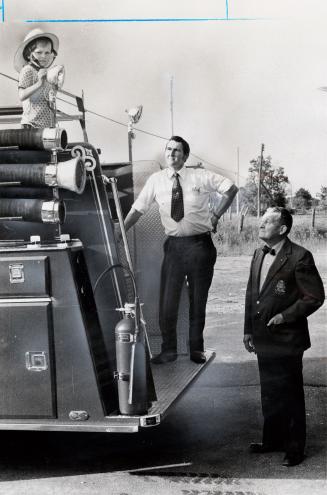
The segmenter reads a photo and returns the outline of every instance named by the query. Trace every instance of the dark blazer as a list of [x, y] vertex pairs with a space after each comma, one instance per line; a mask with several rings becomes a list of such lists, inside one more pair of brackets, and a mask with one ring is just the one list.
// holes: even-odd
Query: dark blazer
[[[308, 328], [307, 317], [318, 309], [323, 303], [325, 297], [323, 284], [314, 262], [313, 256], [309, 251], [286, 238], [285, 243], [271, 266], [261, 290], [259, 291], [260, 271], [264, 255], [261, 248], [256, 250], [252, 260], [249, 279], [246, 292], [244, 333], [252, 334], [256, 352], [265, 355], [294, 355], [302, 352], [311, 346]], [[267, 326], [269, 320], [280, 312], [284, 318], [284, 324]]]

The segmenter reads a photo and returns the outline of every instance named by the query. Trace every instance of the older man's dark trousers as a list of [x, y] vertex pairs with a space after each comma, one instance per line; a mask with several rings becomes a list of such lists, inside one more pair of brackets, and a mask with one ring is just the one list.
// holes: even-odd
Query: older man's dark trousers
[[164, 257], [161, 272], [159, 323], [162, 336], [162, 351], [177, 351], [177, 341], [176, 330], [180, 297], [183, 286], [187, 277], [190, 306], [189, 311], [189, 333], [190, 351], [203, 351], [203, 333], [205, 322], [205, 316], [208, 293], [212, 280], [217, 253], [212, 241], [210, 233], [186, 237], [168, 237], [164, 245]]
[[264, 420], [262, 444], [281, 447], [289, 454], [296, 453], [303, 453], [305, 445], [306, 431], [305, 403], [303, 385], [302, 362], [303, 352], [298, 355], [288, 355], [280, 357], [268, 357], [258, 355], [258, 360], [260, 377], [262, 409]]

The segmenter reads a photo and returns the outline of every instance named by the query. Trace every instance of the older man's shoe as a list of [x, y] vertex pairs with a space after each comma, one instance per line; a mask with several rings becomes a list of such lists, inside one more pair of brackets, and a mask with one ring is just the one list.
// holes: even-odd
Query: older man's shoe
[[177, 353], [173, 351], [162, 351], [162, 352], [153, 358], [151, 359], [151, 363], [156, 364], [163, 364], [174, 361], [177, 359]]
[[280, 451], [284, 449], [280, 446], [267, 444], [259, 443], [251, 443], [250, 446], [250, 453], [258, 454], [262, 454], [276, 451]]
[[295, 466], [301, 463], [304, 459], [304, 454], [300, 452], [295, 452], [297, 453], [292, 453], [286, 454], [282, 464], [283, 466], [290, 467]]
[[202, 351], [192, 351], [190, 354], [190, 359], [194, 362], [200, 364], [202, 364], [206, 362], [206, 357], [204, 352]]

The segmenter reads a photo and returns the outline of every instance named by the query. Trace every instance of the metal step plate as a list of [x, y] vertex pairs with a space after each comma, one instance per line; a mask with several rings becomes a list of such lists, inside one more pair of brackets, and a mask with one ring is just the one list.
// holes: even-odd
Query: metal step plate
[[179, 355], [177, 360], [173, 362], [159, 365], [152, 365], [152, 369], [158, 401], [154, 403], [152, 407], [149, 411], [149, 415], [160, 414], [162, 418], [171, 406], [175, 403], [187, 389], [190, 384], [209, 363], [215, 357], [215, 353], [212, 349], [205, 352], [207, 359], [206, 363], [202, 364], [197, 364], [191, 361], [188, 355]]

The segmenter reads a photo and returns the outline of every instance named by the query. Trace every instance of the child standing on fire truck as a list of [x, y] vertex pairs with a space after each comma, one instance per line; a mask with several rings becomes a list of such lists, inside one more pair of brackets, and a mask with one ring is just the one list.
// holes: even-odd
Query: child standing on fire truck
[[50, 100], [53, 89], [52, 85], [47, 80], [47, 69], [50, 67], [57, 55], [59, 45], [59, 41], [56, 35], [50, 33], [46, 33], [37, 28], [28, 33], [16, 52], [14, 60], [14, 67], [19, 73], [18, 95], [23, 105], [23, 113], [21, 122], [22, 128], [40, 128], [53, 127], [55, 122], [54, 110], [51, 106]]

